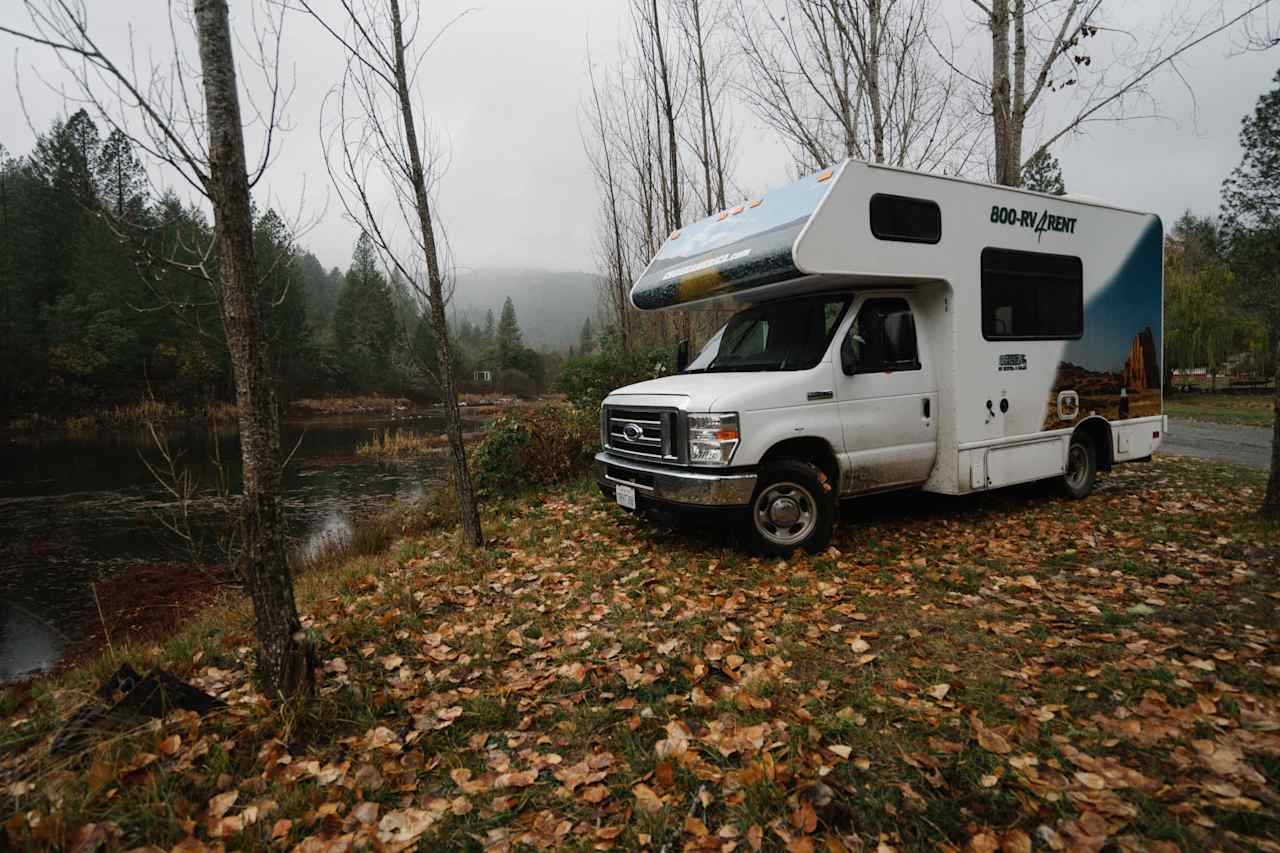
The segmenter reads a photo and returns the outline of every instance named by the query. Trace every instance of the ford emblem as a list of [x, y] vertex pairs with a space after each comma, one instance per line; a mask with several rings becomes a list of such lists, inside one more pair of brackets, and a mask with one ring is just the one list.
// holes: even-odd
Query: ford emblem
[[639, 424], [633, 423], [626, 423], [623, 428], [623, 434], [626, 440], [630, 442], [637, 442], [644, 437], [643, 429]]

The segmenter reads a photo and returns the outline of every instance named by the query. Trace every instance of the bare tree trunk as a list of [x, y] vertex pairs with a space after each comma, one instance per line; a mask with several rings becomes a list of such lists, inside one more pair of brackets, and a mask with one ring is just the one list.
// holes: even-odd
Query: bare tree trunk
[[991, 7], [990, 26], [992, 38], [993, 64], [991, 99], [993, 122], [996, 183], [1016, 187], [1015, 166], [1013, 162], [1016, 158], [1013, 148], [1013, 128], [1012, 82], [1010, 78], [1010, 18], [1009, 0], [993, 0]]
[[874, 161], [878, 163], [885, 163], [885, 120], [881, 92], [880, 72], [881, 56], [881, 41], [883, 28], [881, 0], [867, 0], [868, 26], [869, 35], [866, 46], [863, 72], [871, 111]]
[[1269, 480], [1260, 512], [1263, 517], [1280, 520], [1280, 348], [1273, 347], [1276, 357], [1275, 383], [1276, 387], [1273, 409], [1272, 454]]
[[707, 70], [703, 38], [700, 0], [691, 0], [690, 11], [692, 18], [692, 30], [689, 36], [694, 40], [696, 50], [694, 71], [698, 87], [701, 145], [699, 156], [703, 168], [704, 188], [704, 214], [709, 216], [715, 211], [713, 191], [711, 146], [709, 136], [709, 113], [711, 108], [707, 78]]
[[652, 20], [654, 43], [657, 61], [656, 68], [662, 89], [661, 96], [661, 105], [667, 128], [667, 139], [670, 175], [670, 201], [668, 228], [671, 232], [678, 229], [682, 226], [682, 209], [679, 185], [679, 167], [677, 137], [669, 68], [666, 58], [666, 52], [662, 38], [657, 0], [652, 0]]
[[443, 283], [435, 240], [425, 174], [418, 143], [405, 58], [405, 49], [399, 0], [390, 0], [395, 85], [403, 123], [415, 201], [428, 275], [428, 299], [437, 345], [437, 354], [446, 423], [446, 431], [450, 448], [461, 525], [466, 543], [473, 548], [483, 546], [483, 536], [464, 446], [443, 290]]
[[219, 302], [237, 390], [244, 489], [244, 544], [239, 565], [253, 603], [258, 644], [258, 671], [267, 689], [278, 697], [308, 692], [314, 684], [315, 653], [305, 637], [296, 608], [288, 559], [283, 499], [279, 422], [261, 301], [251, 219], [251, 201], [226, 0], [196, 0], [194, 8], [207, 112], [209, 175], [207, 187], [214, 211], [214, 234], [220, 265]]

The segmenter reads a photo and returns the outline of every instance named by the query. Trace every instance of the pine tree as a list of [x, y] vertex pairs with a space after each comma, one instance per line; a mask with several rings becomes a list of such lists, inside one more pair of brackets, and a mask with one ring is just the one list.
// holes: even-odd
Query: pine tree
[[1280, 518], [1280, 71], [1273, 80], [1278, 87], [1261, 96], [1253, 115], [1244, 117], [1240, 139], [1243, 155], [1242, 162], [1225, 182], [1223, 189], [1223, 219], [1229, 254], [1239, 285], [1241, 303], [1251, 315], [1260, 318], [1267, 328], [1268, 354], [1276, 374], [1276, 389], [1271, 470], [1262, 510], [1266, 517]]
[[352, 263], [334, 309], [334, 336], [344, 368], [356, 385], [367, 388], [386, 386], [392, 379], [392, 357], [397, 337], [396, 309], [390, 286], [379, 268], [378, 257], [371, 237], [363, 232], [354, 247]]
[[591, 322], [589, 317], [584, 320], [580, 334], [579, 345], [579, 351], [584, 355], [590, 352], [593, 346], [593, 336]]
[[488, 309], [486, 313], [485, 324], [483, 329], [481, 342], [487, 346], [494, 344], [495, 332], [495, 321], [492, 309]]
[[515, 368], [519, 353], [524, 349], [522, 334], [520, 330], [511, 298], [509, 296], [504, 302], [496, 331], [497, 356], [499, 369]]
[[116, 219], [139, 224], [145, 207], [147, 191], [147, 177], [142, 164], [133, 151], [132, 145], [126, 135], [118, 129], [114, 129], [99, 149], [93, 165], [93, 175], [98, 198], [109, 214]]
[[1059, 196], [1065, 195], [1067, 191], [1059, 162], [1047, 149], [1042, 149], [1034, 155], [1024, 164], [1022, 172], [1022, 187], [1029, 190]]

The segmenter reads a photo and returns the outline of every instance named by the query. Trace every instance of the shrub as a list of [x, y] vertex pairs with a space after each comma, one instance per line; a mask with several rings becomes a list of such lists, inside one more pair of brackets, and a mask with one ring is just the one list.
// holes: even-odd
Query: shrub
[[571, 359], [565, 364], [560, 379], [560, 388], [574, 405], [585, 411], [598, 412], [603, 399], [614, 389], [630, 384], [668, 374], [674, 370], [674, 346], [663, 346], [628, 352], [616, 346], [609, 346], [603, 350]]
[[471, 457], [472, 471], [478, 491], [486, 495], [509, 494], [531, 486], [543, 486], [573, 478], [588, 471], [598, 443], [598, 423], [594, 413], [572, 406], [546, 405], [526, 411], [500, 415], [493, 420], [483, 440], [477, 445]]
[[537, 396], [537, 385], [534, 379], [526, 373], [517, 369], [508, 368], [499, 371], [496, 384], [498, 391], [524, 399], [530, 399]]

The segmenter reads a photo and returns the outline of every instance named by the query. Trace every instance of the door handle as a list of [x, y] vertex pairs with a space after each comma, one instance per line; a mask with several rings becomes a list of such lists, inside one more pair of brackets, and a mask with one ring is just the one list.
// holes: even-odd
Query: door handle
[[923, 417], [927, 419], [931, 417], [931, 399], [927, 397], [923, 399]]

